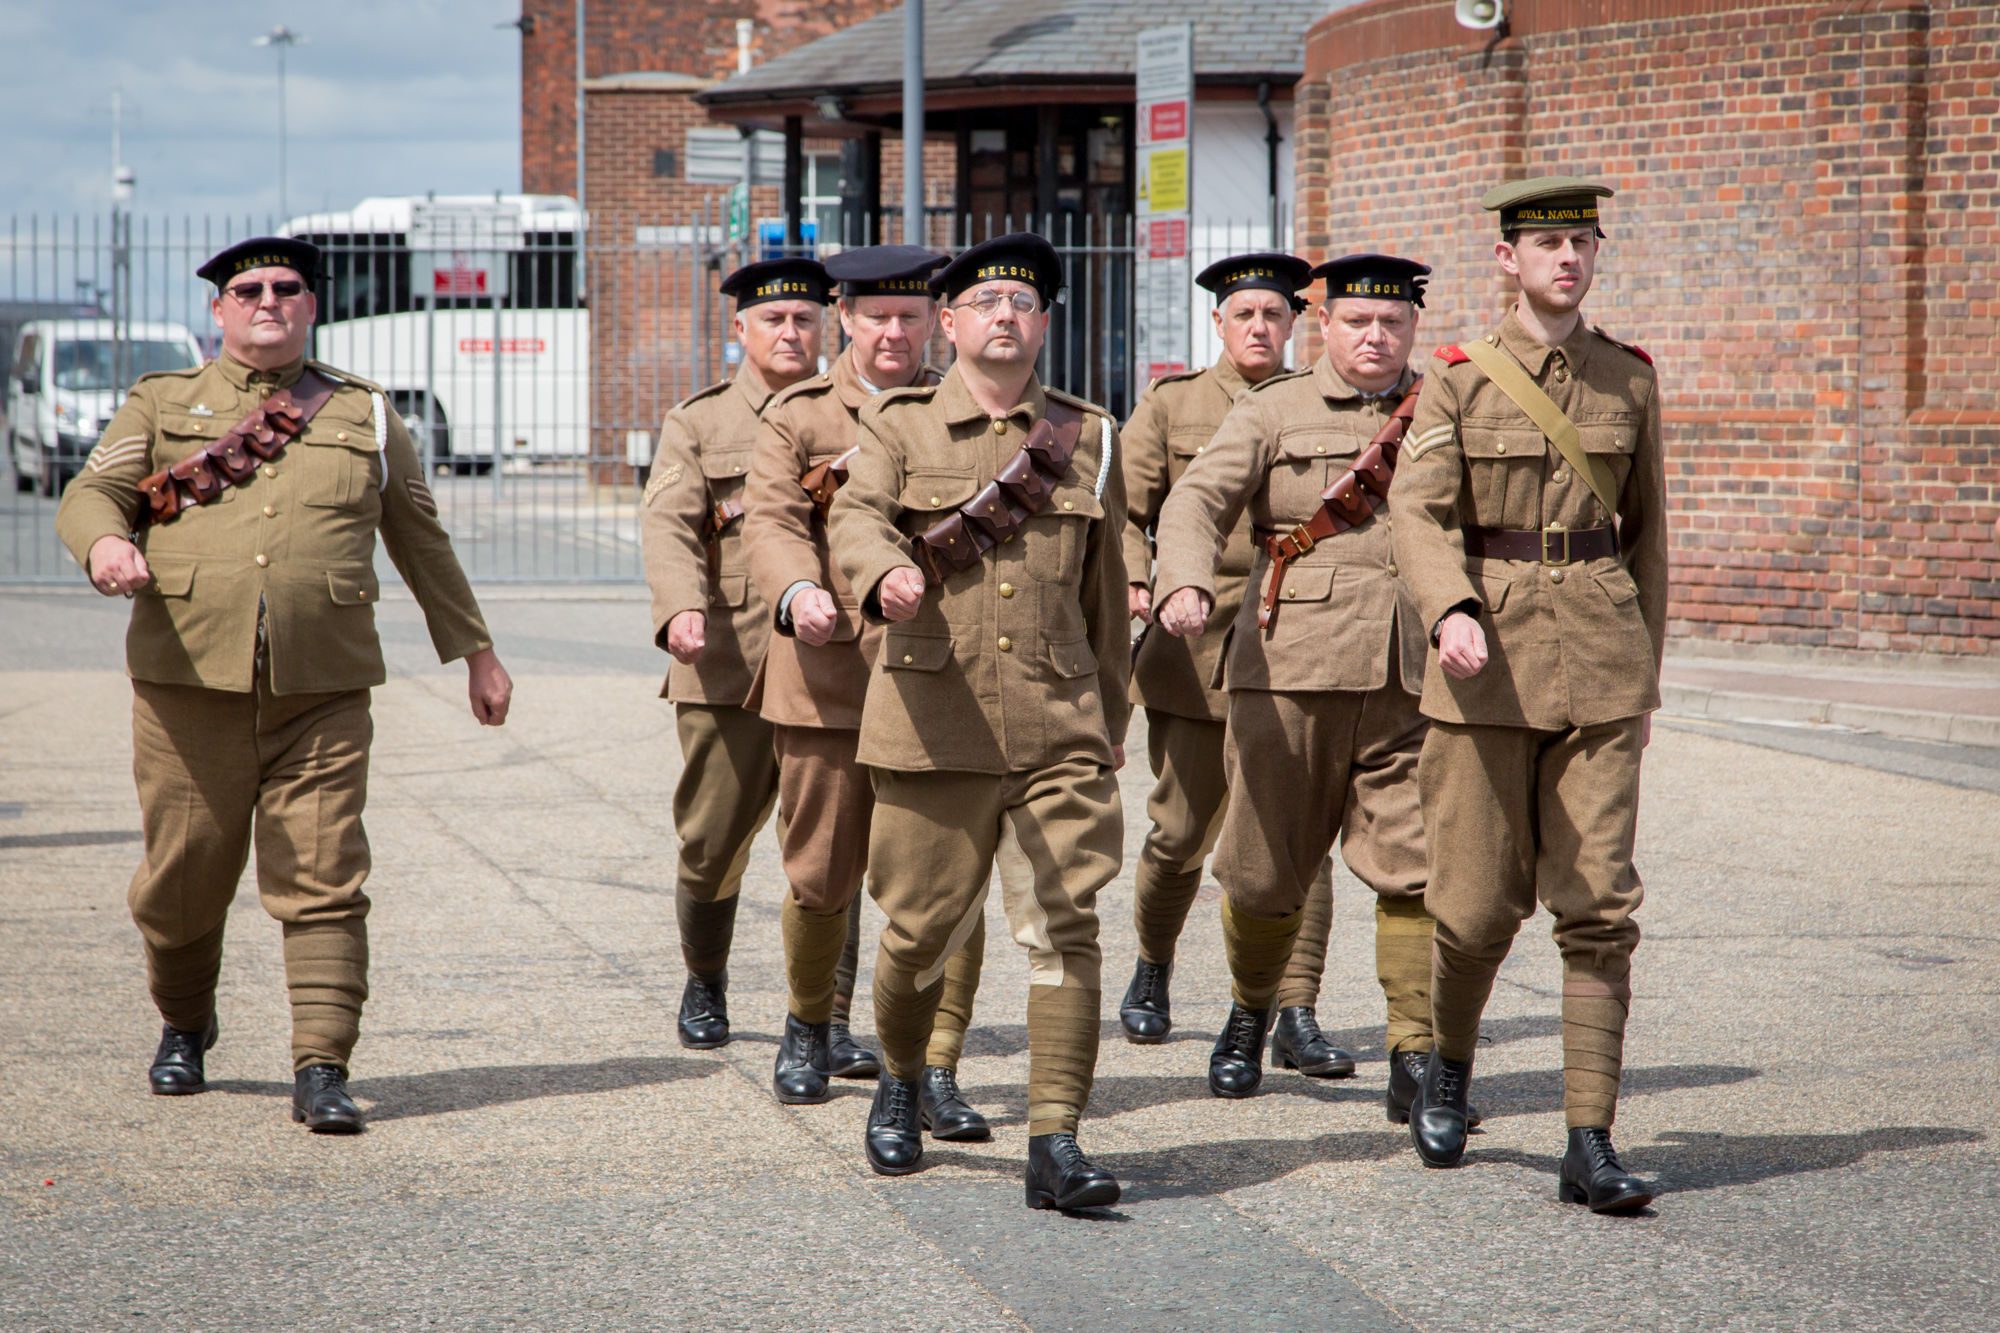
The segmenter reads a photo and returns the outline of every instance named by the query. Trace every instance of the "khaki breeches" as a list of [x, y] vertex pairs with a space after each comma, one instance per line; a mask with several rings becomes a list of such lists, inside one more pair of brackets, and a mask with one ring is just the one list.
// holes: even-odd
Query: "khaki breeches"
[[680, 844], [675, 903], [685, 963], [691, 973], [713, 981], [725, 972], [732, 941], [737, 898], [753, 841], [769, 817], [778, 797], [778, 771], [772, 725], [752, 711], [735, 706], [682, 703], [674, 705], [684, 767], [673, 798], [673, 817]]
[[1432, 866], [1425, 901], [1437, 922], [1433, 998], [1438, 1049], [1451, 1059], [1470, 1059], [1493, 980], [1520, 926], [1540, 903], [1549, 910], [1564, 966], [1565, 1109], [1570, 1127], [1610, 1126], [1615, 1113], [1624, 1024], [1630, 1001], [1630, 959], [1641, 934], [1633, 916], [1644, 894], [1633, 860], [1644, 718], [1636, 717], [1561, 731], [1435, 722], [1424, 745], [1419, 777]]
[[1029, 954], [1029, 1119], [1031, 1135], [1073, 1130], [1088, 1100], [1095, 1065], [1102, 977], [1096, 895], [1117, 874], [1122, 858], [1122, 808], [1115, 773], [1097, 762], [1073, 761], [1008, 775], [874, 770], [876, 805], [869, 859], [870, 892], [887, 916], [874, 977], [877, 1030], [888, 1070], [898, 1079], [914, 1081], [921, 1073], [947, 966], [981, 920], [996, 860], [1010, 931]]
[[145, 856], [131, 883], [127, 902], [143, 938], [150, 991], [166, 1023], [185, 1030], [204, 1030], [213, 1016], [226, 917], [254, 841], [261, 904], [282, 925], [296, 1069], [319, 1063], [348, 1065], [367, 991], [366, 881], [372, 864], [363, 821], [372, 730], [368, 691], [276, 696], [261, 676], [255, 693], [134, 681], [134, 769], [144, 833]]

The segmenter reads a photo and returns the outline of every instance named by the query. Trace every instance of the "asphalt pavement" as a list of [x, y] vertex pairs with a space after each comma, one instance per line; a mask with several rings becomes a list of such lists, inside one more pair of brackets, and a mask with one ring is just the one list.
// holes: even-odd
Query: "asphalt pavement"
[[852, 1083], [820, 1107], [778, 1107], [768, 1078], [782, 1011], [776, 842], [765, 832], [750, 864], [731, 978], [736, 1041], [720, 1052], [683, 1052], [672, 1035], [682, 974], [673, 927], [670, 795], [680, 765], [642, 593], [482, 589], [519, 693], [507, 728], [482, 732], [466, 712], [461, 668], [436, 666], [412, 603], [378, 607], [393, 678], [376, 693], [377, 741], [371, 791], [373, 988], [353, 1082], [372, 1123], [357, 1139], [314, 1138], [292, 1125], [279, 936], [247, 882], [232, 915], [208, 1095], [152, 1098], [143, 1071], [158, 1032], [122, 894], [138, 855], [120, 600], [0, 588], [0, 1003], [11, 1018], [0, 1100], [0, 1329], [664, 1329], [1995, 1330], [2000, 1319], [1991, 1251], [2000, 1216], [1991, 1105], [2000, 1063], [2000, 752], [1776, 719], [1663, 716], [1647, 764], [1638, 858], [1647, 886], [1618, 1143], [1660, 1196], [1641, 1217], [1601, 1218], [1560, 1202], [1560, 972], [1544, 916], [1527, 923], [1490, 1006], [1473, 1089], [1487, 1120], [1460, 1171], [1424, 1171], [1379, 1106], [1386, 1074], [1368, 895], [1342, 875], [1321, 1021], [1360, 1061], [1350, 1081], [1272, 1072], [1259, 1098], [1225, 1103], [1207, 1095], [1202, 1070], [1228, 999], [1212, 882], [1194, 907], [1176, 977], [1175, 1039], [1151, 1049], [1124, 1044], [1111, 1012], [1133, 956], [1130, 859], [1143, 833], [1143, 765], [1125, 770], [1128, 866], [1103, 895], [1108, 1022], [1083, 1144], [1127, 1184], [1117, 1208], [1075, 1218], [1024, 1209], [1026, 965], [997, 908], [962, 1083], [998, 1126], [992, 1144], [930, 1146], [922, 1174], [890, 1181], [868, 1173], [859, 1144], [870, 1088]]

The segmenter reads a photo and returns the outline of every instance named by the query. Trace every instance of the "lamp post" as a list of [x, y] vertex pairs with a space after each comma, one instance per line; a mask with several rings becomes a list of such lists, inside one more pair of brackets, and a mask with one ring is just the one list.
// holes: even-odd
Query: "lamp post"
[[279, 215], [281, 219], [289, 219], [287, 166], [286, 50], [306, 40], [303, 36], [292, 31], [283, 25], [277, 25], [270, 32], [254, 39], [254, 45], [276, 48], [278, 59], [279, 179], [280, 195]]
[[903, 102], [904, 244], [921, 245], [926, 243], [923, 156], [925, 105], [924, 36], [924, 0], [905, 0], [903, 87]]

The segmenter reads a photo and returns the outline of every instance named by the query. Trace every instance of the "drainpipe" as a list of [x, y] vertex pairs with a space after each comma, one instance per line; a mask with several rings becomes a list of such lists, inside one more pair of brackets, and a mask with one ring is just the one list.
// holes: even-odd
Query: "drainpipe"
[[1281, 136], [1270, 103], [1271, 82], [1267, 79], [1259, 82], [1257, 90], [1257, 103], [1265, 118], [1267, 127], [1265, 139], [1267, 150], [1267, 191], [1269, 199], [1269, 243], [1272, 250], [1280, 250], [1279, 151]]

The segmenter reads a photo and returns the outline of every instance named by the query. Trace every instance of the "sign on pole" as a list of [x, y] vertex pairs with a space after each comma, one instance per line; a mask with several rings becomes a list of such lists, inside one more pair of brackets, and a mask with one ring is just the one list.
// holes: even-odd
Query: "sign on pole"
[[417, 296], [456, 297], [504, 297], [509, 295], [510, 253], [522, 247], [522, 214], [514, 204], [458, 200], [446, 202], [413, 200], [408, 240], [411, 253], [413, 290]]
[[1191, 163], [1194, 80], [1192, 24], [1184, 22], [1145, 29], [1137, 38], [1136, 95], [1138, 179], [1137, 212], [1136, 353], [1148, 379], [1189, 369], [1191, 352], [1190, 269]]

